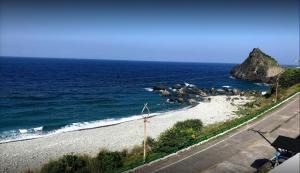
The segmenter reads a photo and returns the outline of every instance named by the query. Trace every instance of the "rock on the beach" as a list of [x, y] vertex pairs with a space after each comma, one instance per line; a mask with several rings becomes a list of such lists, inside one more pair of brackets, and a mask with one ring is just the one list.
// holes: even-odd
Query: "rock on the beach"
[[208, 95], [204, 92], [202, 90], [199, 94], [200, 96], [205, 97]]
[[232, 91], [234, 95], [240, 95], [241, 91], [238, 89], [234, 88]]
[[211, 88], [210, 91], [210, 92], [212, 95], [216, 95], [216, 89], [215, 88]]
[[226, 91], [223, 89], [218, 89], [215, 91], [219, 94], [226, 94]]
[[206, 102], [210, 102], [211, 100], [211, 98], [210, 97], [207, 97], [203, 98], [203, 101]]
[[189, 99], [188, 102], [190, 105], [195, 105], [199, 103], [194, 99]]

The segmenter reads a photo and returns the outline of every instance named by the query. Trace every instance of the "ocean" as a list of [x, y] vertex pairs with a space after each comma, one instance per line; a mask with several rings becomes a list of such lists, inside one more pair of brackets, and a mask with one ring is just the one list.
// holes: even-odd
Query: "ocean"
[[148, 103], [151, 113], [159, 113], [183, 108], [189, 106], [184, 104], [173, 104], [166, 102], [166, 98], [161, 97], [159, 94], [151, 92], [150, 88], [156, 85], [162, 84], [169, 87], [177, 83], [187, 83], [195, 85], [201, 88], [206, 88], [228, 86], [244, 90], [248, 89], [261, 91], [268, 90], [268, 85], [239, 80], [234, 78], [229, 75], [229, 71], [236, 64], [208, 63], [163, 62], [123, 61], [70, 59], [40, 58], [22, 58], [0, 57], [0, 142], [5, 142], [38, 137], [51, 134], [109, 125], [140, 118], [140, 114], [144, 103]]

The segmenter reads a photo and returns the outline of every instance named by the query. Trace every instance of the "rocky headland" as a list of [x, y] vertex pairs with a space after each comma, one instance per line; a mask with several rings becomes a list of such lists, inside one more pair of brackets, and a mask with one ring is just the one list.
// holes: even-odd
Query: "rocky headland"
[[231, 75], [236, 78], [250, 81], [254, 81], [266, 83], [273, 83], [277, 75], [283, 72], [283, 69], [274, 58], [268, 55], [263, 52], [258, 48], [254, 48], [245, 61], [241, 64], [234, 67], [230, 72]]

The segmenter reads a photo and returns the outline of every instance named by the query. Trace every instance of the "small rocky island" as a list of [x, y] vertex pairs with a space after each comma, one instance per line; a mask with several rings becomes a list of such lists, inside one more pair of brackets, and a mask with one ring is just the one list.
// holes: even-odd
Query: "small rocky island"
[[245, 61], [241, 64], [234, 67], [230, 72], [231, 75], [236, 78], [250, 81], [254, 81], [266, 83], [270, 83], [274, 82], [276, 76], [282, 72], [283, 72], [283, 69], [278, 63], [275, 59], [261, 51], [259, 48], [254, 48]]

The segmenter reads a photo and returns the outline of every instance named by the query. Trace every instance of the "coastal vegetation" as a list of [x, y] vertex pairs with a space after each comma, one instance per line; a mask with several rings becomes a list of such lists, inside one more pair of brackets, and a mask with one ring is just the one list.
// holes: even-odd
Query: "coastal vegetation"
[[[77, 155], [73, 154], [65, 155], [57, 160], [51, 161], [43, 166], [40, 172], [43, 173], [91, 173], [97, 172], [98, 173], [115, 172], [119, 172], [135, 167], [135, 166], [143, 164], [143, 148], [139, 146], [135, 146], [131, 151], [126, 150], [120, 151], [110, 151], [103, 149], [100, 151], [96, 157], [85, 156]], [[197, 119], [191, 119], [180, 122], [178, 122], [172, 127], [161, 134], [158, 139], [154, 139], [149, 137], [147, 142], [149, 151], [147, 161], [150, 161], [160, 157], [179, 150], [187, 146], [197, 138], [201, 135], [202, 128], [203, 126], [201, 120]]]
[[300, 68], [285, 68], [285, 70], [280, 76], [279, 81], [279, 85], [283, 88], [287, 88], [298, 83], [299, 83], [300, 79]]

